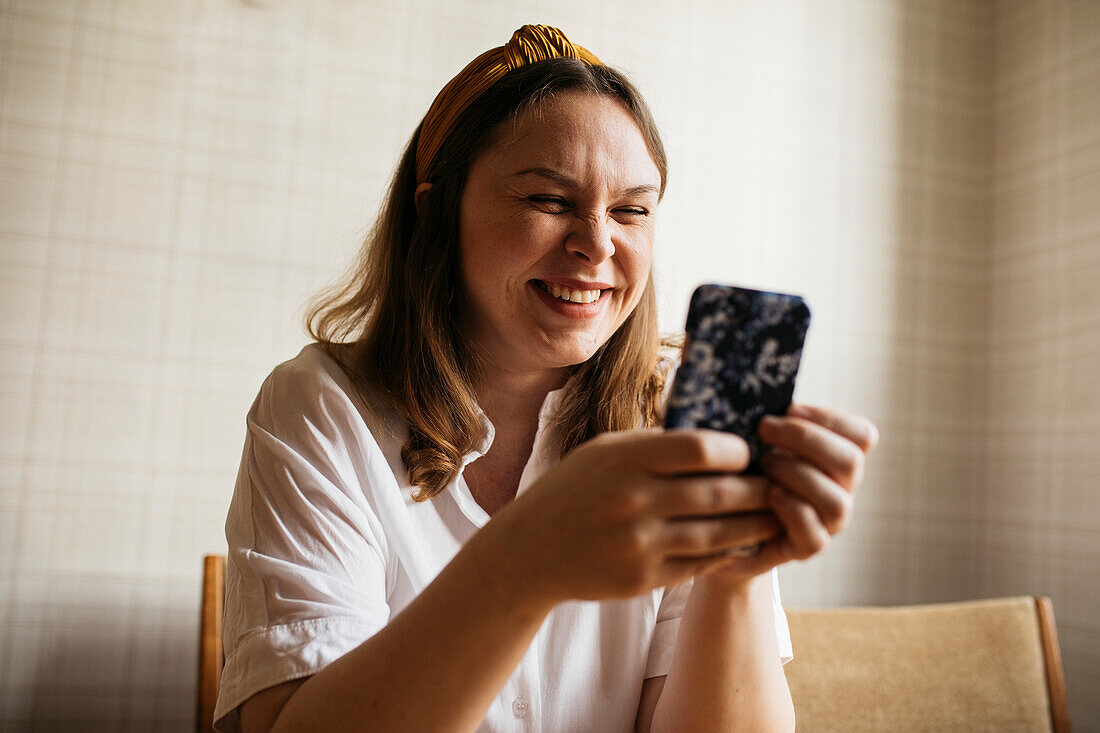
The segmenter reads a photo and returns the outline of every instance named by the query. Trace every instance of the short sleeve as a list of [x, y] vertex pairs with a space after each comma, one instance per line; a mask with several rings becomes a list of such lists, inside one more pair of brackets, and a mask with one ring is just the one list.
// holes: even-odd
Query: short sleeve
[[365, 641], [388, 622], [386, 544], [382, 529], [365, 496], [363, 481], [354, 464], [357, 411], [347, 395], [321, 371], [304, 368], [293, 360], [277, 368], [265, 382], [248, 415], [244, 450], [226, 525], [228, 546], [223, 632], [225, 661], [215, 718], [218, 731], [238, 730], [237, 707], [257, 692], [279, 683], [313, 674]]
[[782, 605], [780, 591], [778, 569], [774, 568], [771, 570], [773, 610], [778, 649], [781, 661], [784, 665], [793, 659], [793, 652], [788, 623]]
[[[658, 609], [655, 628], [646, 665], [645, 678], [668, 675], [675, 649], [680, 624], [692, 587], [692, 579], [681, 583], [664, 589], [661, 602]], [[771, 572], [772, 586], [772, 602], [778, 650], [781, 661], [784, 665], [793, 658], [793, 654], [788, 625], [780, 597], [777, 570], [773, 568]]]
[[658, 608], [654, 632], [650, 644], [650, 648], [645, 671], [645, 679], [667, 675], [671, 666], [680, 624], [692, 587], [692, 580], [689, 579], [681, 583], [664, 588], [661, 601]]

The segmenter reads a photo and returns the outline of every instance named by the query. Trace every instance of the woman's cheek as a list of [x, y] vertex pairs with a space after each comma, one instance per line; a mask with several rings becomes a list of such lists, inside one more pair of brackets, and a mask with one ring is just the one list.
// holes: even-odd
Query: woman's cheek
[[644, 287], [648, 274], [652, 258], [652, 239], [643, 232], [634, 232], [631, 236], [622, 238], [623, 246], [615, 249], [623, 270], [640, 287]]

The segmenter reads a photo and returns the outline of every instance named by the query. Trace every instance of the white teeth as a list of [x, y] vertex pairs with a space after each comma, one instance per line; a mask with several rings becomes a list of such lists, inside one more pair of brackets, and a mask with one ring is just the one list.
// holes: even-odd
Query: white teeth
[[576, 290], [550, 283], [544, 283], [540, 281], [539, 283], [543, 290], [547, 292], [556, 298], [580, 304], [586, 304], [598, 300], [601, 294], [601, 290]]

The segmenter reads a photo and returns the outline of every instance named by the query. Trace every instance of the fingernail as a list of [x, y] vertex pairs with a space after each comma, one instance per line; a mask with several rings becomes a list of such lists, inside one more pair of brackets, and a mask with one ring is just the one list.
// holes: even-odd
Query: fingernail
[[787, 414], [798, 417], [809, 418], [811, 414], [809, 410], [800, 405], [793, 404], [787, 409]]
[[774, 427], [778, 424], [778, 418], [772, 415], [768, 414], [763, 416], [760, 421], [760, 426], [766, 429], [770, 429]]

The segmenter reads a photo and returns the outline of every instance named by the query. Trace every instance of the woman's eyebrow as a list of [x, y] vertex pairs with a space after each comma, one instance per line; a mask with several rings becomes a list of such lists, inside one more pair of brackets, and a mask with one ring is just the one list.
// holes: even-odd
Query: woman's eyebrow
[[660, 187], [650, 184], [643, 184], [624, 189], [621, 193], [621, 195], [629, 197], [645, 195], [650, 194], [659, 197], [660, 195]]
[[573, 188], [580, 188], [579, 183], [567, 175], [561, 172], [550, 168], [542, 167], [531, 167], [512, 174], [513, 178], [524, 177], [522, 176], [532, 175], [547, 179], [563, 186]]
[[[576, 189], [581, 188], [580, 184], [568, 175], [550, 168], [542, 167], [530, 167], [514, 173], [511, 177], [516, 178], [531, 175], [541, 177], [568, 188]], [[660, 196], [660, 187], [650, 184], [643, 184], [626, 188], [620, 191], [620, 195], [631, 196], [650, 194]]]

